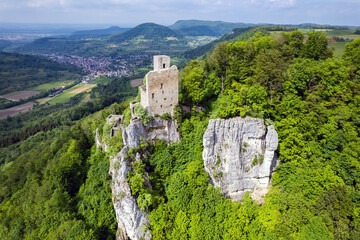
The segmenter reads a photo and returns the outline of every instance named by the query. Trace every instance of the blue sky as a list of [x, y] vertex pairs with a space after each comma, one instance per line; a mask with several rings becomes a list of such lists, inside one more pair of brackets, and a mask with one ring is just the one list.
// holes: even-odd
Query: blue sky
[[0, 0], [0, 22], [35, 23], [58, 23], [81, 24], [105, 24], [131, 27], [144, 22], [153, 22], [166, 25], [170, 25], [178, 20], [194, 19], [207, 20], [216, 20], [232, 22], [294, 24], [305, 23], [309, 22], [313, 23], [339, 25], [360, 25], [360, 0], [245, 0], [151, 0], [34, 0]]

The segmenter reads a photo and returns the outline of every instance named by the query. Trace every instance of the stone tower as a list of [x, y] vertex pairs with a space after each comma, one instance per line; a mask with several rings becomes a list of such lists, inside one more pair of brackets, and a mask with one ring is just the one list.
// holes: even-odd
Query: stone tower
[[148, 113], [152, 115], [157, 114], [161, 115], [164, 113], [171, 113], [174, 107], [178, 102], [178, 70], [176, 66], [170, 66], [170, 57], [163, 55], [154, 56], [154, 70], [149, 72], [146, 76], [146, 84], [140, 87], [141, 99], [141, 105], [146, 109]]

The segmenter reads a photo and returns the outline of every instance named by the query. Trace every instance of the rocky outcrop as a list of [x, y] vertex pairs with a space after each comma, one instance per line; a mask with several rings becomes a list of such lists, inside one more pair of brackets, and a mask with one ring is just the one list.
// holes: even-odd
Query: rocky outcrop
[[[132, 196], [130, 187], [126, 180], [128, 172], [131, 171], [131, 163], [126, 157], [129, 150], [140, 146], [142, 140], [149, 140], [153, 142], [160, 139], [168, 143], [180, 141], [180, 137], [177, 131], [177, 124], [172, 120], [164, 120], [160, 118], [155, 118], [145, 127], [138, 118], [130, 119], [130, 123], [127, 127], [123, 129], [123, 135], [124, 147], [115, 157], [110, 158], [110, 168], [109, 172], [112, 177], [112, 186], [113, 202], [116, 214], [118, 225], [117, 240], [129, 239], [150, 239], [151, 235], [149, 231], [142, 230], [150, 223], [147, 213], [140, 210], [137, 204], [136, 199]], [[140, 159], [142, 157], [138, 152], [134, 160]]]
[[[126, 180], [128, 172], [131, 171], [131, 162], [126, 157], [130, 148], [136, 148], [141, 144], [140, 137], [145, 138], [146, 135], [144, 126], [139, 119], [132, 119], [128, 127], [124, 129], [123, 134], [124, 147], [116, 156], [110, 159], [110, 168], [109, 172], [112, 177], [112, 187], [113, 203], [116, 214], [117, 223], [118, 223], [117, 240], [129, 239], [142, 239], [140, 238], [150, 239], [151, 235], [148, 231], [144, 233], [141, 229], [150, 223], [147, 214], [139, 209], [135, 197], [132, 196], [130, 187]], [[140, 156], [136, 157], [140, 159]]]
[[180, 140], [180, 136], [177, 130], [178, 126], [174, 120], [172, 119], [166, 120], [159, 117], [154, 117], [146, 127], [147, 133], [147, 138], [153, 141], [154, 142], [158, 140], [162, 140], [168, 143], [179, 142]]
[[263, 120], [252, 118], [242, 118], [241, 117], [226, 120], [222, 119], [213, 119], [209, 121], [209, 124], [203, 138], [203, 157], [205, 169], [209, 174], [211, 184], [215, 186], [221, 187], [221, 191], [228, 197], [235, 201], [242, 199], [246, 191], [251, 191], [255, 189], [266, 189], [270, 183], [270, 178], [273, 170], [277, 164], [277, 158], [275, 152], [278, 145], [278, 136], [274, 126], [268, 126], [267, 131]]
[[101, 148], [102, 150], [106, 152], [108, 150], [108, 146], [106, 144], [100, 136], [98, 132], [98, 129], [96, 129], [95, 140], [96, 146]]
[[150, 239], [151, 235], [149, 231], [143, 232], [143, 227], [149, 225], [150, 222], [146, 213], [140, 210], [137, 204], [136, 200], [131, 194], [131, 190], [129, 185], [126, 181], [127, 175], [130, 170], [131, 172], [131, 163], [125, 158], [130, 147], [125, 146], [117, 156], [111, 159], [110, 175], [112, 176], [112, 185], [113, 203], [116, 214], [116, 217], [118, 225], [117, 239], [120, 240], [131, 238], [129, 239]]
[[177, 130], [178, 127], [176, 123], [173, 119], [166, 120], [159, 117], [153, 117], [146, 127], [141, 123], [140, 119], [136, 118], [131, 119], [130, 123], [128, 127], [124, 129], [123, 134], [124, 144], [132, 148], [141, 144], [140, 143], [141, 139], [148, 139], [155, 143], [158, 140], [162, 140], [167, 143], [180, 142], [180, 136]]

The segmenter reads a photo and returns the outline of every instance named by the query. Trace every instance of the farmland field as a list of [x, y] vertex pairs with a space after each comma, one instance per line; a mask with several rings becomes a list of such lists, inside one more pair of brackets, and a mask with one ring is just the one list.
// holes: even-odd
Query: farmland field
[[29, 103], [23, 104], [21, 105], [6, 109], [2, 110], [0, 110], [0, 119], [8, 118], [6, 117], [8, 116], [14, 116], [21, 113], [26, 112], [32, 109], [34, 103]]
[[58, 82], [54, 82], [42, 84], [35, 87], [30, 88], [29, 90], [41, 91], [45, 91], [59, 87], [68, 85], [74, 82], [72, 81], [60, 81]]
[[[77, 93], [81, 93], [89, 90], [96, 86], [96, 84], [85, 84], [81, 86], [74, 89], [72, 88], [70, 89], [71, 90], [70, 93], [76, 93], [77, 94]], [[71, 89], [73, 89], [72, 91]]]
[[53, 104], [60, 103], [64, 103], [70, 100], [71, 97], [73, 97], [79, 93], [81, 93], [90, 90], [97, 85], [95, 84], [79, 84], [67, 90], [55, 97], [48, 101], [48, 103]]
[[131, 85], [132, 87], [136, 87], [142, 85], [143, 83], [143, 78], [141, 78], [137, 79], [131, 80]]
[[15, 92], [3, 95], [2, 97], [13, 101], [18, 101], [22, 99], [26, 99], [30, 97], [34, 96], [40, 93], [40, 91], [17, 91], [19, 92]]
[[37, 99], [36, 101], [40, 103], [41, 104], [43, 104], [52, 99], [51, 97], [47, 97], [45, 98]]
[[97, 78], [96, 79], [96, 80], [91, 82], [91, 84], [106, 84], [115, 79], [116, 78], [101, 77]]
[[69, 101], [70, 98], [76, 95], [76, 93], [71, 93], [67, 91], [66, 91], [62, 93], [48, 101], [48, 103], [53, 104], [60, 103], [64, 103], [68, 101]]

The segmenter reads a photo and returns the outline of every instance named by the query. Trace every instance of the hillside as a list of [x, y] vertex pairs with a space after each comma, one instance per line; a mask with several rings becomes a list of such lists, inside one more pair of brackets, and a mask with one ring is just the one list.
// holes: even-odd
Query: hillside
[[24, 90], [41, 84], [62, 80], [73, 80], [78, 78], [76, 74], [80, 73], [79, 69], [73, 66], [60, 64], [56, 62], [33, 56], [10, 53], [0, 52], [0, 73], [0, 94], [5, 94], [11, 92]]
[[151, 23], [145, 23], [122, 33], [98, 39], [85, 39], [87, 40], [72, 38], [43, 38], [36, 40], [32, 43], [24, 46], [17, 49], [17, 52], [34, 54], [39, 53], [73, 54], [81, 56], [119, 56], [129, 54], [175, 54], [190, 49], [190, 47], [182, 35], [164, 26]]
[[232, 29], [236, 28], [240, 28], [253, 27], [255, 26], [255, 24], [245, 23], [234, 23], [218, 21], [212, 21], [192, 20], [180, 20], [173, 24], [174, 25], [168, 26], [172, 29], [181, 29], [202, 26], [206, 26], [213, 30], [215, 32], [219, 34], [220, 36], [229, 33]]
[[[116, 220], [113, 202], [121, 202], [125, 196], [121, 194], [112, 195], [110, 186], [109, 167], [113, 177], [127, 169], [126, 186], [115, 186], [116, 190], [126, 188], [136, 203], [127, 209], [118, 204], [115, 208], [133, 211], [136, 207], [149, 217], [150, 223], [137, 231], [151, 233], [153, 239], [317, 239], [359, 239], [360, 235], [360, 181], [360, 136], [359, 124], [360, 104], [360, 38], [346, 44], [343, 58], [334, 58], [325, 33], [309, 31], [306, 35], [300, 31], [282, 32], [271, 37], [264, 27], [264, 34], [254, 29], [227, 42], [221, 42], [201, 60], [193, 60], [181, 71], [179, 101], [190, 107], [202, 106], [204, 111], [184, 112], [177, 106], [174, 114], [181, 137], [180, 142], [167, 145], [162, 141], [150, 142], [137, 138], [138, 147], [122, 151], [124, 143], [121, 130], [111, 139], [109, 135], [111, 125], [104, 120], [111, 114], [124, 114], [124, 127], [131, 126], [129, 101], [134, 99], [136, 94], [129, 84], [129, 79], [120, 79], [93, 89], [91, 101], [81, 103], [81, 96], [66, 105], [58, 105], [16, 118], [1, 120], [0, 179], [0, 234], [6, 239], [114, 239], [116, 234]], [[278, 134], [279, 145], [276, 154], [280, 162], [273, 173], [267, 195], [254, 199], [247, 193], [241, 201], [232, 201], [224, 196], [220, 190], [209, 183], [210, 177], [205, 170], [203, 152], [212, 141], [204, 141], [205, 132], [211, 119], [232, 119], [243, 117], [257, 118], [267, 126], [273, 125]], [[96, 135], [109, 147], [107, 153], [97, 148], [94, 140]], [[115, 155], [128, 161], [129, 165], [109, 164]], [[234, 150], [244, 155], [248, 148], [245, 144]], [[251, 164], [255, 167], [262, 164], [261, 159], [254, 158]], [[215, 166], [222, 165], [224, 160], [217, 156]], [[214, 170], [215, 177], [222, 180], [223, 174]], [[149, 126], [149, 132], [159, 130]], [[136, 123], [143, 126], [139, 118]], [[144, 110], [142, 117], [147, 117]]]
[[172, 37], [175, 38], [182, 38], [182, 36], [169, 28], [168, 27], [152, 23], [145, 23], [139, 25], [132, 29], [123, 33], [112, 36], [108, 41], [118, 43], [122, 42], [132, 40], [135, 38], [142, 37], [145, 39], [159, 39]]
[[83, 38], [81, 39], [88, 38], [101, 38], [117, 34], [130, 30], [130, 28], [122, 28], [115, 26], [114, 26], [104, 29], [89, 30], [77, 31], [71, 34], [70, 37], [71, 38]]
[[213, 36], [218, 37], [222, 35], [218, 32], [214, 31], [211, 27], [203, 25], [199, 25], [201, 26], [194, 26], [177, 29], [177, 31], [181, 33], [186, 36]]
[[202, 46], [198, 47], [197, 48], [188, 50], [181, 54], [180, 56], [186, 59], [195, 59], [199, 57], [203, 56], [207, 53], [213, 50], [215, 46], [221, 42], [227, 41], [232, 42], [240, 40], [248, 40], [252, 37], [258, 32], [261, 32], [265, 34], [269, 34], [269, 32], [274, 31], [292, 31], [297, 29], [292, 27], [276, 26], [260, 26], [258, 27], [236, 28], [234, 29], [229, 33], [222, 36], [222, 37]]

